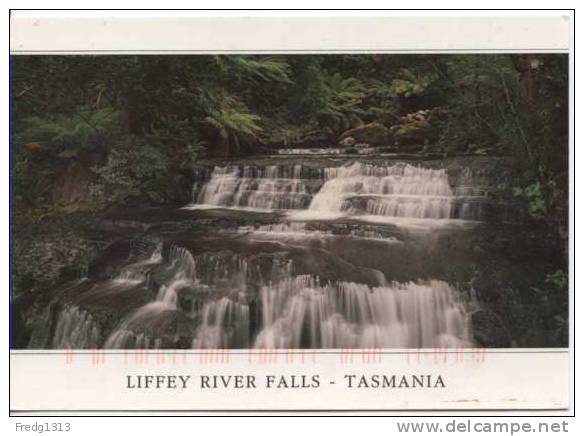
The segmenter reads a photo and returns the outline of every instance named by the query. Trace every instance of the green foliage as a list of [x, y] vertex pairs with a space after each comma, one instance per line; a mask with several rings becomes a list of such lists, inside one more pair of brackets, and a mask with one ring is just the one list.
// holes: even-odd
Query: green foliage
[[441, 75], [443, 91], [448, 100], [447, 117], [444, 122], [441, 142], [448, 148], [459, 151], [465, 151], [470, 144], [493, 145], [503, 148], [509, 145], [523, 146], [523, 128], [518, 122], [515, 104], [520, 92], [519, 76], [509, 56], [503, 55], [484, 56], [480, 55], [461, 55], [450, 57], [442, 63], [430, 62], [434, 69]]
[[244, 56], [227, 56], [226, 61], [231, 63], [234, 75], [247, 75], [253, 79], [259, 79], [266, 82], [278, 82], [290, 84], [292, 81], [290, 77], [290, 71], [288, 63], [284, 60], [273, 57], [265, 57], [257, 59]]
[[[205, 56], [30, 56], [14, 58], [12, 77], [14, 147], [19, 177], [17, 192], [25, 204], [38, 204], [49, 201], [53, 184], [73, 164], [97, 170], [109, 196], [114, 196], [113, 164], [139, 152], [125, 150], [120, 144], [144, 143], [163, 158], [166, 173], [189, 168], [201, 156], [248, 154], [267, 145], [335, 143], [342, 131], [363, 123], [378, 122], [398, 132], [412, 134], [413, 125], [401, 124], [400, 118], [407, 113], [434, 108], [431, 119], [420, 121], [423, 131], [418, 142], [428, 142], [426, 149], [445, 154], [490, 152], [515, 156], [519, 171], [525, 176], [520, 193], [531, 215], [555, 224], [565, 219], [567, 199], [567, 57], [563, 55], [524, 54], [518, 55], [367, 55], [347, 54], [267, 56], [253, 55]], [[119, 170], [121, 197], [126, 196], [139, 176], [126, 176]]]
[[149, 145], [132, 145], [125, 148], [111, 150], [105, 165], [93, 168], [98, 177], [96, 182], [91, 188], [92, 201], [98, 206], [123, 203], [133, 197], [140, 197], [155, 202], [159, 202], [163, 199], [161, 194], [167, 186], [170, 176], [167, 158], [160, 149]]
[[425, 74], [417, 74], [405, 68], [401, 73], [402, 77], [392, 80], [389, 90], [394, 96], [402, 96], [406, 98], [419, 95], [425, 94], [437, 80], [437, 75], [433, 73]]
[[69, 115], [59, 114], [50, 118], [46, 117], [42, 118], [37, 116], [29, 117], [23, 120], [24, 128], [19, 132], [20, 138], [23, 142], [33, 142], [46, 143], [51, 146], [86, 147], [108, 139], [119, 126], [120, 112], [111, 108], [106, 108], [95, 110], [81, 108], [78, 112]]
[[524, 199], [528, 202], [528, 210], [530, 215], [535, 218], [543, 218], [546, 212], [545, 203], [540, 182], [535, 182], [523, 188], [517, 187], [513, 188], [513, 192], [516, 197], [520, 197]]
[[370, 79], [364, 86], [366, 94], [362, 104], [366, 108], [362, 116], [368, 121], [380, 120], [385, 124], [391, 125], [399, 121], [399, 112], [400, 108], [399, 101], [392, 85], [393, 82], [387, 82], [382, 80]]
[[47, 170], [41, 168], [28, 159], [16, 159], [13, 167], [12, 176], [15, 198], [18, 202], [22, 202], [29, 206], [38, 203], [44, 203], [49, 200], [50, 188], [50, 182], [49, 184], [50, 175]]
[[360, 121], [359, 117], [362, 113], [360, 105], [365, 95], [363, 84], [357, 78], [344, 78], [339, 72], [331, 75], [324, 75], [324, 79], [322, 83], [321, 94], [321, 105], [317, 110], [317, 116], [322, 124], [330, 124], [336, 130], [340, 130], [348, 128]]
[[263, 130], [259, 123], [262, 118], [252, 113], [240, 102], [235, 99], [226, 99], [220, 108], [210, 110], [210, 114], [203, 120], [216, 131], [220, 138], [230, 144], [232, 144], [239, 149], [242, 144], [248, 144], [254, 141]]
[[557, 341], [561, 341], [569, 336], [569, 319], [568, 300], [566, 297], [569, 286], [569, 275], [564, 271], [559, 268], [556, 272], [547, 274], [545, 282], [552, 288], [552, 292], [549, 298], [555, 301], [556, 312], [559, 313], [553, 317], [552, 323], [554, 326], [554, 335]]
[[546, 277], [546, 283], [550, 285], [557, 291], [567, 291], [569, 284], [569, 276], [565, 271], [561, 270], [557, 270], [556, 272], [548, 274]]

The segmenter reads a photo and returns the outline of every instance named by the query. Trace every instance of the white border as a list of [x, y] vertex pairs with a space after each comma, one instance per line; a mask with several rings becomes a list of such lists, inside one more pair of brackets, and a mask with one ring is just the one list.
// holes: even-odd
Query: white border
[[391, 53], [434, 52], [478, 52], [483, 51], [502, 52], [519, 51], [550, 52], [567, 51], [569, 47], [570, 15], [546, 16], [467, 16], [463, 18], [454, 16], [374, 16], [338, 16], [334, 18], [319, 16], [285, 16], [207, 17], [183, 11], [157, 17], [150, 14], [136, 15], [104, 11], [97, 17], [87, 14], [75, 19], [53, 13], [39, 15], [14, 12], [11, 18], [11, 50], [13, 54], [85, 53], [90, 52], [100, 54], [127, 53], [254, 53], [375, 52]]

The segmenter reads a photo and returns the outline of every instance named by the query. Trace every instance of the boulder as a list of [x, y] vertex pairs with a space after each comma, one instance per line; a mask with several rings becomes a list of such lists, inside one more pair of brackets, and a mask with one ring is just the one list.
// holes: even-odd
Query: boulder
[[346, 147], [351, 147], [356, 144], [356, 139], [350, 136], [348, 136], [343, 139], [344, 140], [339, 141], [339, 146]]
[[39, 142], [29, 142], [31, 143], [27, 143], [24, 145], [25, 149], [31, 153], [38, 153], [44, 150], [42, 146]]
[[395, 142], [399, 145], [422, 145], [431, 142], [434, 138], [434, 132], [429, 123], [425, 120], [415, 120], [402, 125], [394, 130], [394, 136]]
[[372, 146], [379, 146], [388, 145], [391, 141], [391, 134], [390, 130], [381, 124], [376, 122], [372, 122], [346, 131], [339, 136], [339, 143], [341, 143], [348, 138], [353, 138], [356, 143], [366, 143]]

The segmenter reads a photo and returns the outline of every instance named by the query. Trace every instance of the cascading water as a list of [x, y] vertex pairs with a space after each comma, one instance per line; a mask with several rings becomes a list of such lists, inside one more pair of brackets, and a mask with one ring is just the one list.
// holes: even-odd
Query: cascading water
[[457, 301], [451, 288], [444, 282], [432, 281], [422, 284], [407, 283], [403, 284], [395, 283], [389, 286], [371, 288], [362, 284], [343, 282], [321, 285], [311, 276], [299, 276], [271, 286], [263, 287], [261, 292], [263, 327], [254, 343], [258, 348], [423, 348], [469, 346], [470, 342], [468, 325], [464, 305]]
[[478, 220], [481, 216], [481, 201], [485, 194], [468, 186], [461, 186], [454, 189], [450, 186], [448, 175], [444, 169], [431, 169], [407, 164], [375, 165], [356, 162], [351, 165], [324, 169], [317, 171], [298, 165], [291, 166], [243, 167], [232, 166], [215, 168], [209, 180], [200, 191], [192, 208], [215, 207], [229, 207], [271, 210], [280, 209], [304, 210], [309, 213], [291, 214], [291, 219], [324, 219], [342, 216], [363, 217], [374, 216], [401, 219], [447, 220], [451, 219]]
[[[178, 295], [177, 293], [180, 289], [191, 286], [196, 281], [196, 266], [195, 261], [189, 251], [181, 247], [170, 247], [168, 270], [175, 271], [168, 284], [162, 284], [157, 293], [156, 300], [141, 307], [125, 318], [105, 342], [104, 348], [147, 348], [156, 347], [155, 327], [164, 321], [166, 316], [177, 310]], [[162, 255], [157, 251], [152, 256], [158, 259]], [[125, 270], [131, 269], [133, 265]]]
[[53, 336], [52, 348], [63, 349], [78, 349], [97, 348], [100, 340], [100, 330], [98, 326], [94, 321], [92, 316], [87, 312], [74, 306], [68, 306], [62, 310], [59, 314]]
[[192, 348], [206, 348], [217, 349], [238, 347], [243, 348], [249, 347], [250, 341], [250, 317], [248, 305], [235, 302], [226, 297], [216, 300], [205, 305], [202, 311], [202, 319], [192, 343]]
[[268, 166], [263, 168], [245, 167], [241, 168], [235, 167], [216, 167], [211, 176], [210, 180], [202, 189], [198, 196], [198, 203], [219, 206], [230, 206], [265, 209], [304, 209], [309, 205], [312, 195], [307, 186], [301, 179], [302, 166], [288, 167]]
[[[189, 249], [171, 242], [165, 249], [160, 243], [147, 259], [127, 265], [112, 279], [107, 291], [112, 298], [137, 288], [144, 300], [122, 315], [113, 329], [105, 329], [103, 338], [98, 324], [87, 310], [68, 305], [59, 315], [53, 337], [53, 347], [156, 348], [410, 348], [463, 347], [472, 345], [467, 299], [444, 279], [440, 267], [417, 275], [407, 264], [404, 256], [416, 256], [416, 244], [423, 244], [430, 232], [417, 233], [414, 245], [407, 226], [412, 221], [454, 223], [463, 220], [480, 218], [480, 203], [485, 193], [471, 183], [468, 173], [462, 175], [463, 185], [453, 187], [445, 170], [418, 167], [403, 163], [374, 165], [357, 162], [347, 166], [326, 168], [286, 165], [216, 167], [194, 186], [195, 203], [184, 209], [238, 209], [236, 225], [225, 228], [207, 228]], [[256, 221], [256, 209], [264, 211], [262, 220]]]
[[[253, 292], [253, 288], [265, 282], [277, 281], [285, 277], [291, 277], [290, 262], [272, 259], [268, 266], [256, 263], [248, 264], [247, 260], [229, 252], [205, 253], [195, 258], [186, 248], [173, 246], [168, 251], [166, 263], [162, 268], [161, 275], [167, 277], [158, 289], [155, 300], [139, 308], [124, 318], [105, 342], [104, 348], [156, 348], [161, 345], [160, 328], [181, 318], [186, 319], [193, 337], [192, 345], [196, 348], [247, 347], [250, 343], [250, 305], [247, 300], [247, 295]], [[135, 265], [131, 265], [126, 269], [134, 269]]]
[[314, 198], [310, 206], [310, 210], [340, 212], [353, 206], [349, 201], [354, 198], [365, 197], [367, 201], [367, 212], [391, 216], [400, 216], [418, 218], [450, 218], [449, 208], [452, 195], [447, 176], [444, 170], [433, 170], [414, 167], [409, 165], [401, 166], [379, 167], [356, 163], [349, 167], [330, 168], [325, 171], [326, 181], [323, 187]]
[[[245, 279], [250, 277], [250, 267], [240, 260], [207, 262], [205, 266], [215, 265], [205, 272], [208, 292], [205, 301], [197, 307], [181, 307], [178, 296], [182, 289], [192, 289], [202, 285], [197, 273], [197, 262], [185, 248], [173, 247], [170, 251], [168, 268], [176, 271], [169, 283], [161, 285], [154, 301], [139, 308], [124, 319], [104, 344], [104, 348], [156, 348], [164, 345], [156, 329], [165, 323], [166, 318], [175, 318], [179, 313], [186, 314], [192, 325], [192, 348], [360, 348], [459, 347], [471, 344], [466, 306], [447, 283], [436, 280], [416, 283], [395, 283], [374, 287], [352, 282], [333, 282], [319, 283], [318, 277], [303, 275], [295, 276], [289, 266], [282, 265], [257, 291], [252, 291]], [[240, 278], [240, 287], [228, 286], [233, 291], [228, 295], [212, 283], [221, 284], [221, 270], [225, 277], [230, 276], [236, 263], [244, 274]]]

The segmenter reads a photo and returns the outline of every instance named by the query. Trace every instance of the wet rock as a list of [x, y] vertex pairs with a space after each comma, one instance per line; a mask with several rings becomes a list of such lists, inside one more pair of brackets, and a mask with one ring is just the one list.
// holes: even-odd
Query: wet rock
[[177, 305], [179, 309], [188, 314], [199, 314], [203, 308], [205, 301], [209, 301], [212, 296], [213, 289], [209, 286], [200, 283], [198, 286], [185, 286], [177, 290], [177, 296], [178, 298]]
[[420, 120], [416, 119], [411, 122], [401, 125], [393, 131], [395, 140], [398, 145], [420, 145], [430, 143], [434, 138], [434, 132], [429, 122], [424, 119]]
[[[179, 316], [170, 310], [138, 333], [165, 348], [189, 347], [205, 302], [218, 298], [250, 302], [250, 331], [256, 331], [261, 322], [260, 309], [255, 310], [259, 284], [276, 283], [288, 274], [318, 275], [323, 282], [345, 281], [378, 286], [386, 281], [408, 282], [413, 280], [438, 278], [474, 289], [480, 310], [471, 315], [477, 345], [490, 347], [556, 345], [551, 339], [560, 303], [550, 299], [548, 309], [536, 313], [546, 271], [556, 271], [557, 266], [542, 265], [542, 259], [558, 259], [562, 254], [550, 254], [550, 235], [530, 224], [522, 240], [517, 226], [511, 228], [500, 212], [491, 208], [491, 199], [509, 204], [509, 200], [496, 197], [497, 191], [509, 185], [509, 164], [504, 158], [466, 156], [449, 159], [424, 160], [423, 167], [447, 170], [449, 185], [461, 196], [472, 196], [478, 199], [453, 204], [453, 214], [471, 219], [485, 218], [483, 224], [457, 230], [437, 229], [422, 237], [414, 230], [409, 231], [387, 224], [365, 225], [349, 218], [309, 222], [303, 230], [324, 232], [326, 237], [301, 240], [295, 235], [270, 240], [253, 238], [253, 229], [282, 222], [287, 216], [279, 212], [255, 212], [236, 210], [181, 210], [173, 206], [162, 208], [131, 208], [125, 206], [84, 224], [84, 232], [73, 231], [70, 227], [76, 219], [68, 217], [50, 231], [18, 236], [20, 257], [16, 261], [18, 298], [14, 299], [13, 328], [17, 349], [28, 343], [32, 348], [50, 347], [59, 312], [70, 304], [89, 314], [99, 328], [102, 343], [128, 314], [156, 299], [162, 286], [170, 286], [179, 273], [168, 254], [172, 246], [187, 247], [198, 266], [197, 281], [176, 289]], [[373, 156], [295, 157], [269, 157], [231, 160], [228, 165], [245, 167], [256, 177], [269, 166], [278, 165], [278, 177], [292, 177], [298, 166], [308, 192], [315, 194], [323, 185], [324, 169], [359, 162], [383, 165], [397, 163], [397, 156], [382, 157], [376, 151]], [[119, 268], [150, 256], [156, 240], [164, 241], [163, 262], [143, 271], [146, 279], [135, 285], [122, 287], [110, 279]], [[418, 165], [427, 155], [401, 153], [400, 162]], [[62, 280], [76, 278], [87, 267], [90, 278], [75, 285], [62, 286]], [[352, 200], [354, 208], [365, 209], [361, 202], [369, 200], [363, 196]], [[203, 181], [210, 174], [205, 166], [199, 173]], [[211, 170], [215, 164], [224, 165], [228, 161], [208, 162]], [[37, 293], [42, 282], [47, 294]], [[87, 236], [88, 228], [99, 236]], [[356, 140], [351, 150], [358, 152]], [[412, 122], [422, 122], [417, 115]]]
[[339, 141], [339, 146], [344, 147], [351, 147], [355, 145], [356, 143], [356, 142], [355, 138], [351, 137], [350, 135]]
[[366, 143], [375, 146], [381, 146], [388, 145], [391, 141], [392, 136], [390, 130], [381, 124], [376, 122], [366, 124], [346, 131], [340, 135], [339, 140], [340, 143], [348, 138], [353, 138], [356, 143]]
[[471, 154], [479, 156], [485, 156], [494, 154], [497, 151], [494, 147], [486, 145], [470, 144], [467, 149], [469, 154]]
[[[276, 129], [270, 133], [268, 137], [263, 140], [263, 145], [268, 149], [272, 150], [280, 148], [308, 148], [330, 146], [334, 140], [334, 136], [329, 132], [323, 129], [313, 130], [305, 130], [296, 132], [292, 134], [288, 132], [284, 133], [277, 129]], [[253, 148], [254, 149], [249, 150], [251, 154], [258, 154], [257, 151], [258, 147], [256, 143]]]

